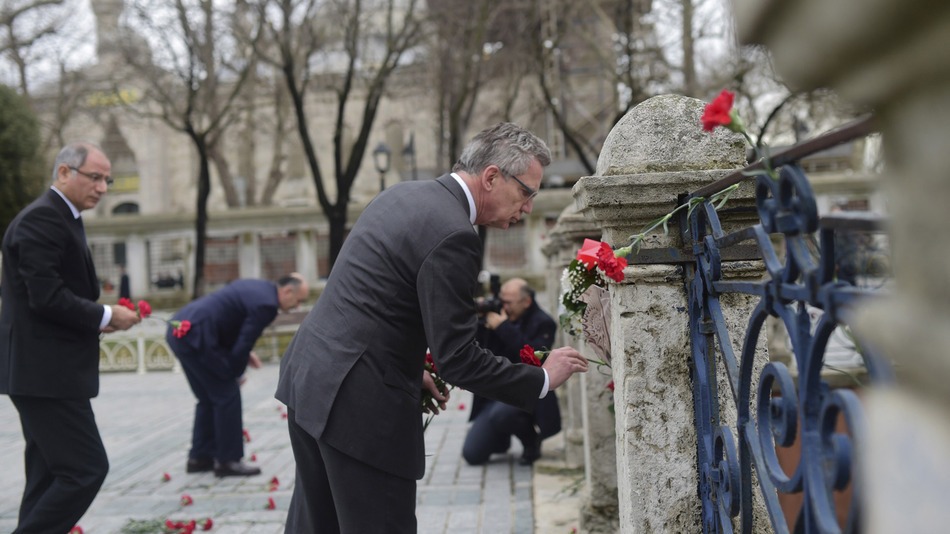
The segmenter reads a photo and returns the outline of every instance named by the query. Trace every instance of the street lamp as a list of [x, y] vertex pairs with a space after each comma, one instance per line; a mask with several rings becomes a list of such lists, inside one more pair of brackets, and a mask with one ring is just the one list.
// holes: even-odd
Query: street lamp
[[410, 164], [412, 180], [417, 180], [417, 171], [414, 146], [414, 133], [410, 133], [409, 143], [403, 148], [402, 153], [404, 159], [408, 160]]
[[376, 169], [380, 174], [380, 193], [385, 189], [385, 175], [388, 171], [390, 166], [390, 161], [391, 151], [387, 145], [383, 142], [380, 142], [374, 150], [373, 153], [374, 162]]

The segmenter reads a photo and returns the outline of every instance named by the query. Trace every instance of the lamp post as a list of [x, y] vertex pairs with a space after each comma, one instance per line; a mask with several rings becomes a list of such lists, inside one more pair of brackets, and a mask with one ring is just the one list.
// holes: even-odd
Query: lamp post
[[417, 172], [414, 145], [414, 134], [411, 131], [409, 141], [402, 151], [403, 158], [410, 162], [411, 176], [412, 180], [417, 180]]
[[374, 150], [373, 153], [374, 162], [376, 169], [380, 175], [380, 193], [385, 189], [385, 175], [388, 171], [390, 166], [390, 161], [391, 151], [387, 145], [383, 142], [380, 142]]

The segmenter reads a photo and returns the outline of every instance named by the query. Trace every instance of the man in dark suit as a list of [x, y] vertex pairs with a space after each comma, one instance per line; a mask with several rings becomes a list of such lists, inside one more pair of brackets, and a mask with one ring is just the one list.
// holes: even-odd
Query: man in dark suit
[[259, 475], [261, 469], [243, 464], [242, 409], [240, 387], [247, 366], [260, 367], [261, 363], [252, 349], [265, 328], [276, 318], [279, 310], [286, 312], [299, 306], [309, 295], [308, 285], [298, 273], [292, 273], [275, 282], [264, 280], [237, 280], [217, 291], [188, 303], [173, 316], [172, 321], [188, 320], [192, 327], [182, 336], [176, 335], [176, 330], [170, 324], [165, 338], [181, 364], [190, 386], [197, 399], [193, 428], [192, 444], [186, 465], [186, 473], [213, 471], [217, 477]]
[[296, 462], [296, 480], [285, 532], [290, 533], [416, 533], [415, 502], [416, 480], [422, 477], [425, 469], [421, 403], [423, 384], [444, 409], [447, 396], [439, 392], [423, 368], [428, 347], [442, 377], [451, 384], [529, 410], [536, 400], [588, 366], [585, 358], [567, 346], [553, 351], [542, 368], [513, 363], [480, 347], [475, 341], [477, 321], [474, 299], [482, 247], [474, 224], [505, 229], [530, 211], [551, 153], [540, 139], [516, 125], [504, 122], [477, 135], [464, 150], [452, 173], [431, 181], [404, 182], [384, 191], [367, 206], [345, 241], [321, 296], [295, 335], [282, 360], [276, 397], [288, 406], [289, 431]]
[[[465, 460], [472, 465], [484, 464], [493, 453], [502, 453], [509, 449], [512, 435], [522, 442], [523, 452], [519, 462], [523, 465], [529, 465], [541, 457], [541, 441], [558, 433], [561, 428], [560, 410], [555, 392], [551, 391], [543, 398], [537, 400], [533, 413], [499, 402], [476, 395], [473, 400], [470, 418], [473, 423], [466, 436], [462, 453]], [[514, 363], [520, 362], [520, 352], [526, 344], [537, 350], [547, 350], [551, 348], [557, 326], [555, 321], [536, 304], [533, 291], [524, 279], [512, 278], [500, 287], [499, 297], [502, 307], [499, 313], [488, 310], [479, 326], [478, 337], [479, 343], [496, 354], [504, 356]]]
[[136, 312], [123, 307], [98, 305], [99, 287], [90, 251], [86, 243], [80, 212], [95, 207], [110, 185], [111, 163], [102, 151], [90, 143], [73, 143], [63, 148], [55, 159], [52, 188], [20, 212], [9, 225], [2, 241], [2, 271], [3, 305], [0, 309], [0, 393], [8, 395], [19, 413], [24, 438], [26, 482], [15, 533], [65, 533], [73, 527], [93, 501], [108, 472], [108, 461], [89, 400], [99, 393], [99, 333], [125, 330], [141, 321]]

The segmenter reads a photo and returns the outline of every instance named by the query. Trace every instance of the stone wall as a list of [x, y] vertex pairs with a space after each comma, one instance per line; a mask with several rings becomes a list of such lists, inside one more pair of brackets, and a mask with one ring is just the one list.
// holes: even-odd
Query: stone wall
[[[615, 448], [620, 532], [696, 532], [701, 530], [697, 495], [696, 436], [693, 412], [688, 316], [682, 266], [634, 263], [620, 283], [610, 283], [612, 376], [615, 383]], [[610, 132], [597, 165], [597, 176], [582, 178], [573, 190], [579, 212], [600, 228], [603, 239], [616, 249], [629, 243], [629, 237], [676, 207], [678, 195], [692, 191], [719, 179], [745, 164], [745, 145], [740, 136], [721, 130], [711, 135], [701, 130], [699, 119], [705, 103], [691, 98], [669, 95], [651, 98], [630, 111]], [[736, 297], [725, 308], [727, 322], [741, 332], [754, 304], [751, 298]], [[758, 262], [724, 264], [724, 278], [757, 280], [764, 271]], [[642, 251], [684, 246], [673, 224], [668, 235], [661, 230], [646, 239]], [[749, 205], [753, 194], [751, 184], [740, 187], [729, 206]], [[735, 403], [725, 401], [721, 415], [724, 423], [735, 426]], [[602, 387], [594, 370], [586, 376], [588, 400]], [[767, 362], [764, 340], [759, 340], [756, 368]], [[723, 220], [725, 229], [750, 222], [747, 216]], [[723, 371], [717, 378], [724, 396], [730, 390]], [[605, 459], [591, 455], [589, 462], [599, 466]], [[600, 436], [587, 434], [595, 442]]]

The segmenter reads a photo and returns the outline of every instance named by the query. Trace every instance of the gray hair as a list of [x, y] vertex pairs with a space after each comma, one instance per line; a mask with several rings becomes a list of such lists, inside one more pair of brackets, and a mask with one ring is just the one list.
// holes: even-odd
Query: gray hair
[[517, 175], [525, 173], [533, 160], [537, 160], [543, 168], [551, 163], [551, 154], [545, 142], [530, 132], [513, 123], [500, 123], [485, 130], [475, 136], [464, 149], [452, 171], [463, 171], [470, 174], [478, 174], [490, 165], [497, 165], [504, 174]]
[[54, 183], [57, 179], [57, 171], [61, 164], [71, 168], [79, 168], [84, 164], [89, 154], [90, 150], [103, 151], [96, 144], [89, 142], [75, 142], [67, 145], [61, 149], [55, 159], [52, 174], [52, 179]]

